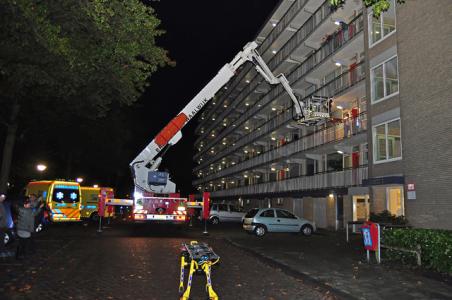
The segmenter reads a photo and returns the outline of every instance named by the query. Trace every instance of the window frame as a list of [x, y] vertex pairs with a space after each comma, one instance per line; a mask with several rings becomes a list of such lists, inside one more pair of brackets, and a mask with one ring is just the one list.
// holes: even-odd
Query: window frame
[[[373, 13], [371, 10], [368, 14], [368, 18], [367, 22], [368, 26], [368, 40], [369, 48], [371, 48], [383, 41], [387, 38], [394, 34], [397, 30], [397, 22], [396, 1], [392, 0], [390, 5], [394, 7], [394, 25], [395, 29], [388, 34], [384, 36], [377, 41], [373, 43], [372, 42], [372, 37], [371, 39], [372, 34], [371, 31], [373, 27], [372, 24], [372, 19], [374, 18]], [[383, 16], [385, 12], [382, 12], [379, 17], [380, 23], [380, 31], [383, 35], [384, 30], [383, 29]]]
[[405, 194], [404, 186], [402, 185], [394, 185], [390, 186], [387, 186], [385, 189], [385, 195], [386, 199], [385, 204], [386, 210], [392, 213], [390, 210], [390, 189], [399, 188], [401, 189], [401, 198], [402, 196], [401, 202], [401, 206], [402, 214], [399, 216], [405, 216], [405, 198], [404, 194]]
[[[218, 211], [221, 212], [219, 211], [225, 212], [229, 212], [229, 208], [228, 204], [218, 204]], [[224, 209], [221, 209], [222, 208]]]
[[[402, 129], [401, 118], [397, 117], [372, 126], [372, 140], [373, 144], [372, 151], [372, 158], [373, 164], [378, 164], [385, 163], [402, 160], [403, 156], [402, 141]], [[400, 156], [394, 158], [388, 159], [389, 150], [388, 135], [388, 124], [398, 120], [399, 121], [400, 133]], [[376, 160], [377, 146], [378, 146], [376, 142], [377, 142], [376, 127], [378, 127], [382, 125], [386, 126], [385, 127], [385, 145], [386, 159], [382, 160]]]
[[[400, 90], [400, 79], [399, 72], [398, 59], [398, 55], [394, 54], [380, 63], [370, 68], [370, 89], [371, 89], [370, 93], [371, 103], [372, 105], [386, 100], [393, 97], [394, 96], [398, 95]], [[386, 95], [381, 98], [377, 99], [373, 99], [374, 91], [374, 79], [373, 70], [381, 66], [382, 66], [383, 80], [383, 93], [386, 94], [386, 68], [385, 64], [394, 58], [396, 58], [397, 72], [398, 88], [397, 92], [391, 93], [393, 94]]]
[[[259, 217], [264, 218], [275, 218], [276, 216], [275, 210], [271, 208], [269, 208], [263, 211], [259, 214]], [[262, 215], [267, 212], [270, 211], [273, 213], [273, 217], [265, 216]]]
[[[289, 219], [297, 219], [297, 217], [292, 213], [286, 210], [282, 209], [275, 209], [275, 214], [276, 218]], [[278, 217], [278, 212], [282, 213], [282, 214], [286, 213], [289, 217], [279, 216]]]

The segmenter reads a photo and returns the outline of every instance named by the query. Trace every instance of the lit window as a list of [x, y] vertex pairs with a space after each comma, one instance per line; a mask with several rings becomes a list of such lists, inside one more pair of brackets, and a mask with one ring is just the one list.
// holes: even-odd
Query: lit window
[[401, 216], [404, 215], [404, 203], [403, 190], [403, 186], [399, 186], [401, 187], [391, 187], [387, 188], [387, 210], [392, 214], [397, 216]]
[[396, 120], [385, 123], [375, 126], [373, 131], [374, 147], [374, 162], [380, 162], [396, 160], [402, 158], [401, 143], [401, 138], [400, 119]]
[[398, 60], [396, 56], [371, 69], [371, 91], [372, 89], [371, 97], [372, 103], [377, 101], [395, 94], [399, 92], [398, 75]]
[[390, 3], [390, 7], [387, 12], [382, 12], [379, 18], [375, 18], [371, 12], [368, 16], [369, 30], [369, 45], [371, 46], [376, 43], [390, 35], [390, 34], [396, 30], [395, 1], [391, 0]]

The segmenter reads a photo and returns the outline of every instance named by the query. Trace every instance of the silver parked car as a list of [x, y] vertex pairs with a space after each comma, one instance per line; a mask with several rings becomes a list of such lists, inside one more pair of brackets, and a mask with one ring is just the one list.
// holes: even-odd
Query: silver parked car
[[245, 214], [245, 213], [240, 211], [234, 206], [230, 204], [212, 204], [209, 216], [209, 220], [211, 224], [216, 225], [222, 222], [241, 222]]
[[243, 222], [243, 227], [247, 232], [252, 233], [259, 237], [263, 236], [268, 232], [299, 232], [306, 236], [310, 236], [316, 229], [315, 225], [311, 222], [295, 215], [286, 210], [277, 208], [255, 208], [248, 211], [245, 216]]

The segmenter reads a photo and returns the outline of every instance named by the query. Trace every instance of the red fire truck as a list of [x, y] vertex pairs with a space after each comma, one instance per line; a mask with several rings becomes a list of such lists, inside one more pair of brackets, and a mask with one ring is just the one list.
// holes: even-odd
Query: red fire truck
[[167, 196], [157, 196], [152, 193], [147, 193], [141, 194], [137, 192], [135, 194], [133, 208], [133, 220], [136, 222], [141, 222], [168, 223], [180, 225], [185, 225], [189, 222], [189, 217], [187, 214], [187, 198], [180, 198], [179, 193], [172, 193]]
[[[223, 66], [218, 73], [184, 108], [177, 116], [170, 121], [130, 164], [135, 186], [134, 205], [133, 217], [136, 221], [161, 221], [182, 222], [187, 220], [186, 205], [187, 199], [180, 198], [170, 194], [176, 192], [176, 185], [170, 180], [167, 172], [159, 172], [158, 168], [162, 160], [162, 156], [167, 152], [170, 147], [178, 142], [182, 136], [181, 130], [214, 96], [236, 73], [239, 68], [246, 62], [251, 62], [255, 68], [269, 84], [274, 85], [280, 84], [293, 102], [293, 119], [299, 125], [313, 125], [330, 118], [328, 100], [322, 98], [310, 100], [306, 103], [297, 99], [284, 74], [274, 75], [263, 59], [256, 50], [259, 45], [255, 42], [250, 42], [234, 58], [231, 62]], [[156, 197], [154, 193], [171, 195], [168, 197]]]

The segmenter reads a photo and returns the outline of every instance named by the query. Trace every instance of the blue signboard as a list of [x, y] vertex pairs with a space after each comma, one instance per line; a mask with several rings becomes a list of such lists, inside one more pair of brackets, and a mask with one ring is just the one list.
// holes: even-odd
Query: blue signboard
[[370, 232], [370, 228], [362, 228], [362, 230], [364, 245], [366, 247], [372, 247], [372, 245], [373, 245], [371, 236]]

